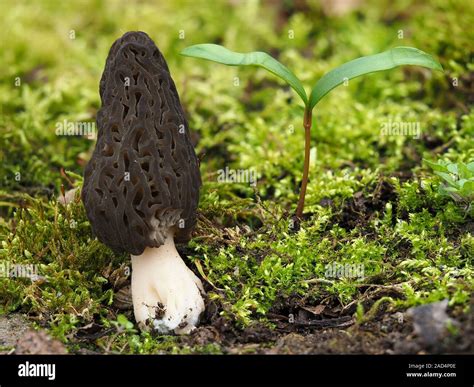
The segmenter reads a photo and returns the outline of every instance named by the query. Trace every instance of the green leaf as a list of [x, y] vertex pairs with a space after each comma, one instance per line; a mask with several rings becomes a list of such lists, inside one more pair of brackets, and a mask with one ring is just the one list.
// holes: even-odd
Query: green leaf
[[259, 52], [239, 53], [231, 51], [222, 46], [213, 44], [200, 44], [186, 47], [180, 55], [204, 59], [231, 66], [256, 66], [264, 68], [273, 74], [286, 81], [296, 92], [302, 99], [307, 106], [308, 101], [306, 93], [303, 86], [298, 78], [285, 66], [269, 55], [263, 52]]
[[423, 159], [423, 160], [427, 165], [431, 167], [433, 171], [446, 172], [448, 172], [447, 163], [446, 163], [442, 160], [438, 161], [437, 163], [429, 161], [430, 160]]
[[460, 193], [463, 197], [470, 198], [474, 197], [474, 181], [467, 181], [463, 186], [460, 192]]
[[465, 179], [469, 179], [472, 177], [474, 177], [474, 173], [467, 167], [469, 166], [464, 163], [460, 162], [457, 167], [458, 173], [460, 178]]
[[446, 182], [452, 186], [456, 186], [456, 182], [450, 174], [442, 172], [436, 171], [434, 171], [435, 174], [442, 178]]
[[447, 165], [447, 169], [450, 173], [454, 174], [458, 174], [458, 165], [454, 163], [451, 163]]
[[117, 317], [117, 323], [121, 326], [126, 329], [132, 329], [133, 327], [133, 323], [130, 322], [125, 315], [121, 314], [120, 313]]
[[311, 109], [331, 90], [345, 81], [366, 74], [391, 69], [403, 65], [417, 65], [441, 71], [443, 71], [442, 67], [437, 60], [428, 54], [415, 48], [407, 47], [396, 47], [396, 48], [377, 54], [363, 57], [350, 61], [327, 73], [318, 81], [312, 90], [309, 102], [309, 106]]

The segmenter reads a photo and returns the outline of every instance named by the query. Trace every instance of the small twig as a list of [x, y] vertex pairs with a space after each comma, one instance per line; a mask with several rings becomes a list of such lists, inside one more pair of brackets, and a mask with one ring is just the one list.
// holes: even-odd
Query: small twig
[[299, 326], [310, 327], [323, 327], [327, 328], [332, 327], [332, 328], [349, 326], [354, 324], [354, 319], [350, 316], [344, 316], [336, 318], [317, 320], [312, 320], [305, 322], [295, 322], [295, 325]]
[[62, 166], [60, 169], [60, 173], [62, 177], [64, 177], [71, 186], [74, 187], [74, 184], [67, 174], [64, 168]]
[[384, 289], [395, 289], [400, 290], [400, 285], [403, 285], [401, 284], [388, 285], [372, 284], [367, 284], [361, 283], [363, 284], [355, 284], [356, 287], [374, 287]]
[[198, 260], [194, 260], [194, 263], [199, 273], [205, 281], [211, 285], [214, 289], [220, 291], [224, 291], [224, 289], [220, 288], [217, 287], [207, 276], [204, 272], [203, 268], [200, 261]]
[[318, 283], [322, 283], [327, 284], [334, 285], [334, 281], [329, 280], [320, 278], [311, 278], [313, 279], [305, 280], [304, 282], [309, 284]]
[[451, 144], [455, 141], [455, 137], [454, 137], [449, 140], [449, 141], [444, 144], [441, 145], [437, 147], [432, 150], [433, 153], [437, 154], [442, 152], [451, 146]]

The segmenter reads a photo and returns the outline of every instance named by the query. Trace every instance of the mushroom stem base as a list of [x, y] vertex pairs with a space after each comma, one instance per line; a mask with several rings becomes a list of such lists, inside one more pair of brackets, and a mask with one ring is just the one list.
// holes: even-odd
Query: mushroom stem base
[[168, 234], [164, 244], [158, 248], [146, 248], [142, 254], [138, 256], [131, 255], [132, 267], [132, 295], [135, 318], [141, 329], [154, 329], [161, 333], [174, 332], [178, 334], [187, 334], [195, 328], [199, 320], [199, 316], [204, 310], [204, 302], [201, 295], [204, 291], [200, 280], [184, 263], [175, 247], [172, 234]]

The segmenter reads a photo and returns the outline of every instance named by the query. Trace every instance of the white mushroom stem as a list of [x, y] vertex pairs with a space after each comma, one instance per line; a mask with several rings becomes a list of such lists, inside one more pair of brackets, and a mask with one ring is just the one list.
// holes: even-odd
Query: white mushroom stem
[[186, 334], [195, 328], [199, 320], [199, 316], [204, 310], [204, 303], [201, 293], [204, 293], [201, 281], [185, 264], [176, 249], [173, 237], [173, 233], [170, 229], [167, 235], [164, 244], [158, 248], [146, 248], [142, 254], [138, 256], [131, 255], [132, 267], [132, 296], [135, 318], [139, 325], [155, 328], [159, 333], [165, 333], [173, 331], [178, 334]]

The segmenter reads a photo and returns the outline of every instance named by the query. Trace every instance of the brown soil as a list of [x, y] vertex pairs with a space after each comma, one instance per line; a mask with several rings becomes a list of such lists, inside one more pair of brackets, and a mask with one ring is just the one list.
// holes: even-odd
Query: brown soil
[[327, 308], [301, 305], [295, 309], [295, 314], [285, 315], [274, 313], [268, 314], [269, 324], [256, 323], [244, 329], [239, 329], [223, 317], [207, 316], [208, 320], [191, 334], [180, 338], [181, 343], [192, 346], [217, 343], [224, 353], [235, 354], [251, 353], [264, 354], [412, 354], [435, 353], [474, 353], [473, 340], [474, 336], [473, 317], [460, 314], [457, 318], [455, 311], [448, 311], [449, 316], [459, 328], [459, 335], [452, 335], [446, 330], [436, 343], [427, 343], [414, 332], [413, 318], [406, 312], [397, 312], [387, 313], [381, 308], [377, 316], [370, 321], [358, 324], [352, 316], [341, 310], [339, 314], [333, 312], [334, 308]]
[[22, 315], [18, 314], [14, 314], [6, 316], [0, 316], [0, 354], [9, 353], [13, 349], [17, 342], [24, 334], [29, 328], [29, 324], [27, 320]]
[[[409, 311], [389, 311], [382, 305], [369, 321], [357, 322], [354, 316], [354, 307], [350, 304], [343, 308], [332, 300], [325, 304], [313, 305], [307, 304], [303, 298], [293, 297], [286, 298], [280, 297], [273, 308], [267, 315], [268, 323], [257, 322], [243, 329], [238, 327], [235, 323], [221, 316], [218, 306], [212, 302], [209, 303], [201, 325], [189, 335], [179, 336], [178, 343], [192, 347], [217, 344], [223, 353], [232, 354], [381, 354], [474, 353], [474, 314], [467, 315], [459, 310], [447, 309], [447, 317], [458, 328], [458, 335], [452, 335], [445, 329], [436, 341], [429, 340], [416, 333], [413, 314]], [[26, 319], [20, 315], [14, 314], [7, 317], [0, 317], [0, 337], [1, 353], [30, 354], [62, 354], [67, 353], [65, 346], [42, 331], [31, 330]], [[95, 322], [78, 330], [73, 340], [77, 345], [89, 347], [96, 339], [112, 333], [113, 329], [106, 329]], [[363, 306], [370, 307], [375, 298], [390, 294], [396, 298], [396, 291], [388, 289], [377, 289], [368, 292]], [[97, 352], [84, 349], [76, 352], [84, 354]], [[126, 312], [132, 318], [130, 309]]]
[[30, 324], [26, 318], [19, 314], [13, 314], [6, 316], [0, 316], [0, 354], [67, 354], [66, 347], [59, 341], [51, 338], [45, 331], [36, 331], [31, 328]]
[[67, 354], [66, 346], [59, 341], [50, 337], [45, 331], [39, 331], [29, 330], [17, 341], [15, 349], [15, 354], [27, 355], [48, 354]]

